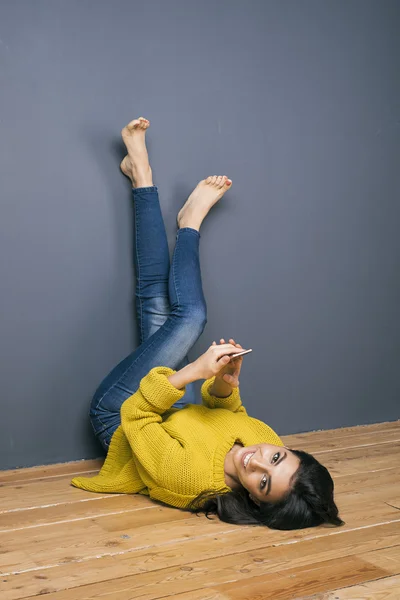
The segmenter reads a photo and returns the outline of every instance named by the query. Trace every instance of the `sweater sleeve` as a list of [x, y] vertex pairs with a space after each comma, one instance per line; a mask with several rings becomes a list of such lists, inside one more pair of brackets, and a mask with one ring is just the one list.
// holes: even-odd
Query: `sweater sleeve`
[[141, 381], [138, 391], [126, 400], [121, 407], [121, 426], [136, 458], [145, 470], [153, 479], [158, 480], [160, 473], [160, 468], [166, 455], [183, 453], [184, 451], [179, 441], [170, 436], [162, 425], [162, 416], [172, 405], [183, 397], [185, 389], [181, 390], [177, 389], [168, 381], [167, 377], [176, 371], [166, 367], [154, 367]]
[[224, 398], [217, 397], [210, 394], [209, 390], [214, 383], [215, 377], [213, 377], [204, 382], [201, 388], [202, 403], [209, 408], [223, 408], [235, 412], [247, 414], [245, 407], [242, 405], [239, 388], [234, 388], [229, 396]]

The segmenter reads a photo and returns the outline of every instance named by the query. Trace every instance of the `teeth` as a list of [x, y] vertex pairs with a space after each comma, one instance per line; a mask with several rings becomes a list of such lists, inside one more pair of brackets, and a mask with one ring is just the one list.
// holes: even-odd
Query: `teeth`
[[250, 453], [246, 455], [244, 459], [244, 467], [246, 468], [249, 461], [253, 455], [255, 453]]

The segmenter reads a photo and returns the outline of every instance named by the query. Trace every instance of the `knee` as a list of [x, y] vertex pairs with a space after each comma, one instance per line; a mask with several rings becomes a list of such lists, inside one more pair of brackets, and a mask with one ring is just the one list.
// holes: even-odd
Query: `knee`
[[189, 317], [190, 321], [197, 327], [203, 331], [207, 322], [207, 311], [205, 303], [199, 303], [192, 307], [188, 306]]
[[207, 322], [207, 312], [205, 306], [200, 306], [195, 309], [190, 317], [191, 322], [192, 322], [194, 327], [198, 330], [198, 336], [203, 332]]
[[200, 336], [204, 329], [206, 325], [207, 321], [207, 312], [205, 304], [197, 304], [195, 305], [187, 305], [179, 309], [179, 318], [184, 321], [186, 325], [191, 332], [194, 338], [196, 339]]

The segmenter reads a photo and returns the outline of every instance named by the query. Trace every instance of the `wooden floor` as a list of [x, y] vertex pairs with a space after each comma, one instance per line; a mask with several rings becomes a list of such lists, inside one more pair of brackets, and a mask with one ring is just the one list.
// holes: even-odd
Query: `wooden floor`
[[280, 532], [257, 527], [234, 526], [154, 504], [146, 498], [138, 496], [91, 494], [69, 486], [71, 475], [96, 472], [100, 461], [88, 461], [4, 472], [0, 472], [0, 600], [13, 600], [44, 595], [47, 600], [76, 600], [102, 598], [113, 600], [176, 598], [180, 600], [289, 600], [311, 598], [315, 600], [400, 600], [400, 421], [376, 425], [288, 436], [283, 440], [287, 446], [311, 451], [329, 468], [335, 480], [337, 501], [346, 525], [340, 529], [323, 527], [292, 532]]

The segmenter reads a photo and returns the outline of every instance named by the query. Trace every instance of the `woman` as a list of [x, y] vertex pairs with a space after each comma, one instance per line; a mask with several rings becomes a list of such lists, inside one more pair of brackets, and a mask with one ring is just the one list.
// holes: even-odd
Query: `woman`
[[[333, 498], [333, 482], [327, 470], [308, 454], [286, 448], [275, 432], [265, 424], [248, 416], [241, 402], [238, 388], [242, 357], [229, 358], [243, 348], [233, 340], [214, 342], [202, 356], [190, 364], [187, 354], [202, 332], [206, 322], [206, 305], [202, 289], [199, 259], [199, 229], [209, 210], [231, 186], [232, 182], [225, 176], [214, 176], [200, 182], [178, 214], [178, 230], [171, 268], [166, 235], [156, 188], [153, 183], [144, 134], [150, 122], [140, 117], [121, 131], [128, 153], [120, 165], [123, 173], [131, 179], [134, 199], [136, 244], [135, 261], [137, 278], [136, 303], [141, 343], [136, 351], [117, 365], [101, 384], [92, 401], [90, 416], [95, 433], [108, 453], [100, 474], [92, 478], [77, 477], [72, 485], [94, 492], [141, 493], [172, 506], [218, 516], [225, 521], [238, 524], [261, 524], [280, 529], [294, 529], [327, 523], [338, 525], [342, 524]], [[205, 378], [201, 391], [203, 404], [195, 405], [193, 382]]]

